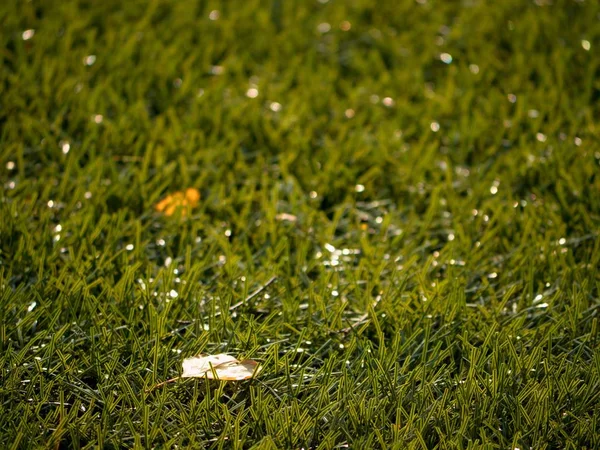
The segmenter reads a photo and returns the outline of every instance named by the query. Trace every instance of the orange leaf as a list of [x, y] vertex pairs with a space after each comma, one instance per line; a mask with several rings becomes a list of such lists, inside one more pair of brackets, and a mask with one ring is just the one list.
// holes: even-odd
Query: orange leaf
[[188, 188], [184, 193], [179, 191], [168, 195], [157, 203], [155, 206], [155, 210], [163, 213], [167, 216], [170, 216], [179, 211], [182, 217], [185, 217], [192, 209], [198, 205], [200, 198], [200, 192], [194, 188]]

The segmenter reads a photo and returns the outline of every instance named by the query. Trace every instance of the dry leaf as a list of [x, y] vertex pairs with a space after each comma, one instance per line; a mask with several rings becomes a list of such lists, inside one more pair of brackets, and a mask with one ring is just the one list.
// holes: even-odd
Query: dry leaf
[[291, 214], [285, 213], [281, 213], [276, 215], [276, 219], [282, 221], [296, 222], [297, 220], [297, 216]]
[[185, 193], [179, 191], [172, 194], [168, 195], [156, 204], [155, 207], [156, 211], [161, 212], [168, 216], [170, 216], [179, 211], [183, 217], [190, 212], [190, 210], [198, 205], [200, 198], [200, 192], [194, 188], [187, 188]]
[[258, 373], [258, 362], [250, 360], [239, 361], [232, 356], [225, 354], [219, 354], [215, 355], [201, 355], [196, 357], [186, 358], [183, 362], [183, 372], [180, 378], [197, 377], [230, 381], [234, 381], [250, 379], [254, 375]]

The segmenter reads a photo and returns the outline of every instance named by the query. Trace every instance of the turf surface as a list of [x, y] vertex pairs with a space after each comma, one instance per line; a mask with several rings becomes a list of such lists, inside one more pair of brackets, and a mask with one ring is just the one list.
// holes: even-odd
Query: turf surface
[[[600, 354], [598, 347], [600, 292], [600, 148], [598, 137], [600, 86], [600, 2], [567, 0], [271, 1], [7, 0], [0, 3], [0, 368], [0, 448], [9, 448], [393, 448], [588, 449], [600, 447]], [[202, 352], [256, 359], [264, 367], [257, 379], [240, 383], [188, 380], [147, 389], [180, 373], [182, 359]], [[162, 197], [194, 186], [202, 193], [199, 205], [184, 216], [160, 214], [153, 208]]]

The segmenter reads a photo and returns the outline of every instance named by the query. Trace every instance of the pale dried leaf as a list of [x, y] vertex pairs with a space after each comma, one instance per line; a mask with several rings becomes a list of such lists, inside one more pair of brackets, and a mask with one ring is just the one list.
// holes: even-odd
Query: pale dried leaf
[[297, 220], [297, 216], [287, 213], [281, 213], [276, 215], [276, 219], [280, 221], [296, 222]]
[[239, 361], [231, 355], [223, 354], [216, 355], [203, 355], [190, 358], [186, 358], [183, 362], [183, 369], [182, 378], [191, 377], [197, 377], [230, 381], [245, 380], [251, 378], [257, 372], [258, 363], [252, 360]]

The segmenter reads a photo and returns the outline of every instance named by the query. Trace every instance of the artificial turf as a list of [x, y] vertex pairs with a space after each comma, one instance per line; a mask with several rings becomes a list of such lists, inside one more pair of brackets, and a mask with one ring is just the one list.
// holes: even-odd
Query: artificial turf
[[[0, 393], [0, 448], [244, 448], [600, 449], [600, 355], [598, 342], [600, 301], [600, 129], [600, 3], [592, 0], [328, 1], [7, 0], [0, 2]], [[152, 387], [179, 374], [183, 358], [201, 353], [227, 353], [261, 362], [262, 371], [254, 380], [231, 383], [194, 379]], [[168, 216], [154, 210], [161, 197], [191, 188], [201, 191], [200, 203], [188, 213]]]

